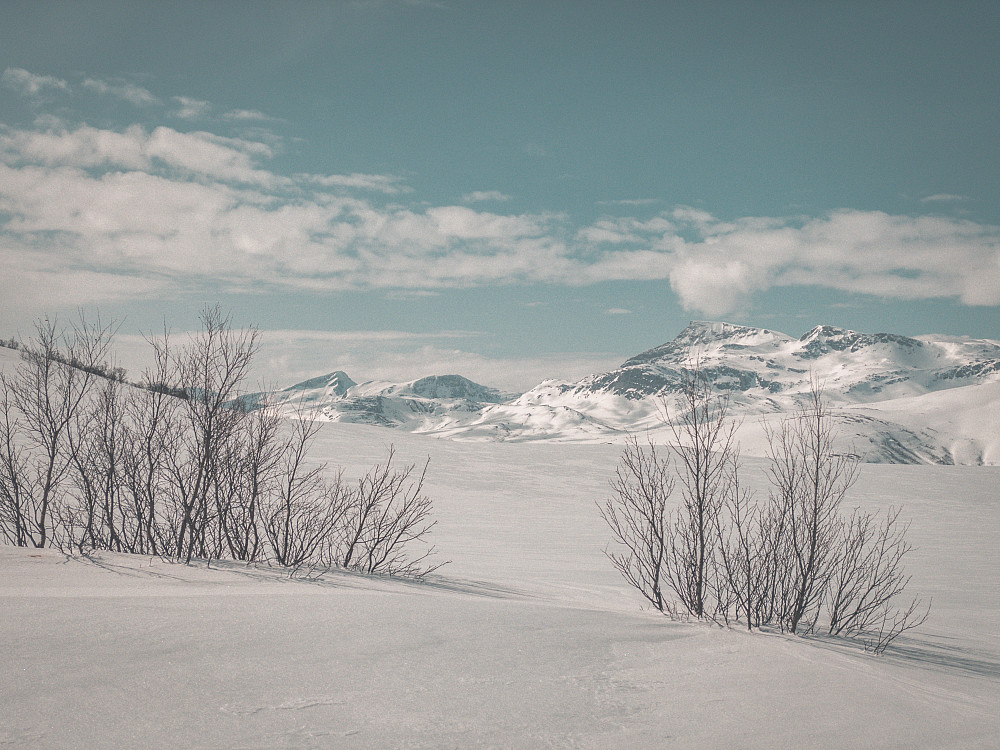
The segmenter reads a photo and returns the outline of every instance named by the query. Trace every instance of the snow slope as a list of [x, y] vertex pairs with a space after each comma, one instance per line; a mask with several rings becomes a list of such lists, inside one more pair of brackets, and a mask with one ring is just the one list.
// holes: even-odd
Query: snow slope
[[369, 381], [358, 385], [340, 370], [332, 373], [305, 381], [271, 394], [253, 394], [252, 399], [265, 397], [287, 413], [303, 409], [324, 420], [380, 425], [418, 431], [444, 417], [477, 413], [486, 405], [499, 403], [509, 398], [495, 389], [480, 385], [459, 375], [430, 376], [407, 382]]
[[266, 396], [286, 410], [304, 408], [324, 420], [372, 424], [462, 441], [513, 441], [622, 442], [630, 432], [665, 433], [664, 405], [668, 415], [687, 374], [696, 364], [718, 392], [728, 394], [732, 414], [744, 422], [739, 435], [747, 455], [765, 456], [763, 424], [802, 407], [814, 382], [820, 385], [840, 424], [842, 449], [858, 452], [867, 462], [963, 464], [998, 463], [1000, 454], [1000, 343], [988, 340], [938, 336], [907, 337], [889, 333], [868, 334], [819, 325], [800, 338], [765, 329], [720, 322], [695, 321], [671, 341], [630, 358], [617, 369], [571, 382], [549, 380], [520, 395], [504, 394], [456, 375], [434, 376], [403, 383], [375, 381], [357, 384], [342, 372], [331, 373]]
[[865, 334], [820, 325], [798, 339], [772, 331], [724, 323], [693, 322], [672, 341], [631, 358], [618, 369], [572, 382], [547, 381], [507, 403], [486, 407], [471, 417], [443, 419], [422, 429], [451, 439], [621, 441], [628, 432], [664, 432], [664, 405], [669, 415], [686, 373], [697, 365], [718, 392], [729, 395], [731, 413], [744, 421], [740, 434], [747, 455], [764, 456], [765, 445], [761, 423], [790, 413], [804, 405], [813, 382], [820, 384], [839, 421], [843, 449], [857, 451], [869, 462], [918, 463], [997, 463], [1000, 453], [1000, 342], [949, 337], [909, 338], [893, 334]]
[[[990, 467], [866, 465], [850, 501], [871, 509], [903, 504], [910, 526], [912, 590], [934, 598], [931, 620], [882, 659], [845, 644], [727, 631], [704, 625], [675, 623], [645, 610], [601, 553], [608, 536], [593, 501], [606, 496], [620, 448], [602, 444], [450, 442], [363, 425], [323, 424], [316, 445], [316, 458], [329, 459], [352, 477], [383, 456], [391, 438], [404, 462], [431, 457], [427, 489], [435, 503], [435, 540], [448, 564], [431, 581], [411, 583], [333, 573], [309, 581], [278, 571], [219, 564], [184, 566], [118, 554], [71, 560], [53, 552], [0, 547], [0, 745], [22, 748], [306, 748], [437, 747], [995, 748], [1000, 704], [1000, 552], [998, 548], [1000, 470]], [[764, 492], [759, 462], [747, 461], [747, 480]]]

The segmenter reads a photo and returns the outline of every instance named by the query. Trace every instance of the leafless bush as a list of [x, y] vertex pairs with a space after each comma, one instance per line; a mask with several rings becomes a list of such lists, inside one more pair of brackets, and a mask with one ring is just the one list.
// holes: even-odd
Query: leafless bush
[[261, 526], [266, 514], [265, 503], [267, 498], [276, 491], [279, 474], [281, 470], [282, 447], [280, 437], [281, 418], [275, 409], [265, 406], [248, 413], [225, 446], [221, 459], [217, 465], [213, 485], [219, 527], [217, 532], [229, 556], [234, 559], [249, 562], [261, 560], [266, 550]]
[[129, 552], [135, 551], [138, 536], [142, 533], [141, 525], [136, 522], [135, 508], [131, 507], [122, 474], [124, 468], [127, 436], [124, 418], [124, 405], [120, 381], [108, 379], [97, 385], [97, 394], [79, 417], [76, 429], [70, 431], [72, 478], [76, 491], [57, 511], [59, 519], [57, 523], [58, 546], [83, 552], [88, 549], [104, 549]]
[[294, 421], [293, 433], [283, 448], [274, 493], [265, 509], [264, 528], [275, 561], [281, 566], [296, 567], [310, 562], [319, 564], [321, 555], [347, 511], [348, 503], [339, 472], [332, 481], [326, 480], [326, 465], [307, 466], [307, 452], [319, 427], [319, 423], [303, 417]]
[[905, 539], [908, 524], [899, 524], [899, 510], [890, 508], [880, 522], [874, 514], [856, 511], [842, 526], [839, 556], [827, 595], [829, 614], [828, 632], [833, 635], [853, 635], [862, 638], [870, 650], [880, 654], [902, 633], [923, 624], [929, 614], [930, 602], [925, 608], [920, 597], [914, 597], [906, 608], [896, 608], [893, 604], [911, 580], [902, 567], [903, 557], [912, 549]]
[[112, 326], [88, 321], [82, 316], [68, 328], [60, 328], [55, 321], [44, 320], [36, 324], [35, 336], [20, 345], [21, 360], [13, 376], [0, 372], [0, 444], [3, 448], [0, 461], [0, 525], [7, 540], [16, 545], [44, 547], [51, 541], [65, 489], [64, 484], [74, 460], [79, 443], [74, 434], [86, 428], [84, 417], [88, 395], [99, 376], [93, 373], [105, 361], [113, 331]]
[[[728, 625], [738, 621], [750, 629], [770, 626], [801, 634], [821, 632], [858, 638], [874, 653], [882, 653], [901, 634], [924, 623], [930, 608], [918, 597], [900, 609], [896, 604], [910, 580], [903, 570], [903, 559], [910, 550], [897, 510], [890, 510], [884, 518], [857, 510], [846, 520], [840, 507], [858, 475], [858, 457], [834, 451], [835, 433], [832, 416], [817, 386], [812, 387], [807, 407], [766, 431], [769, 443], [767, 474], [773, 487], [765, 503], [758, 503], [741, 483], [734, 423], [727, 419], [727, 400], [713, 392], [697, 371], [682, 388], [680, 416], [670, 423], [672, 437], [667, 447], [675, 462], [659, 455], [657, 445], [628, 440], [613, 484], [614, 496], [598, 507], [618, 548], [606, 553], [624, 578], [659, 610], [667, 614], [705, 618]], [[682, 491], [679, 506], [671, 512], [667, 503], [676, 485]], [[668, 591], [677, 597], [676, 605], [668, 599]]]
[[142, 554], [166, 554], [174, 548], [175, 538], [166, 531], [173, 526], [165, 521], [170, 509], [179, 504], [173, 500], [174, 485], [170, 480], [170, 468], [179, 464], [182, 426], [179, 413], [180, 401], [164, 390], [153, 385], [167, 382], [170, 367], [168, 339], [165, 333], [163, 339], [149, 339], [154, 355], [154, 365], [144, 373], [137, 388], [131, 389], [125, 401], [125, 423], [128, 437], [122, 470], [123, 483], [135, 512], [135, 521], [143, 530], [135, 551]]
[[22, 359], [15, 373], [0, 373], [0, 539], [19, 546], [57, 546], [68, 551], [106, 550], [166, 555], [188, 562], [195, 558], [225, 558], [298, 567], [338, 566], [373, 573], [421, 577], [441, 566], [430, 561], [435, 550], [425, 542], [433, 526], [430, 499], [423, 494], [427, 464], [418, 475], [413, 465], [393, 467], [394, 449], [352, 488], [325, 466], [310, 462], [307, 455], [320, 425], [301, 412], [287, 423], [267, 403], [246, 403], [242, 389], [258, 344], [256, 329], [236, 330], [217, 307], [202, 311], [202, 330], [180, 347], [173, 347], [167, 334], [149, 339], [156, 362], [135, 385], [125, 384], [122, 370], [106, 363], [112, 328], [81, 321], [66, 331], [47, 321], [38, 324], [35, 338], [20, 345]]
[[772, 588], [772, 579], [767, 573], [773, 568], [768, 559], [771, 547], [768, 543], [767, 529], [769, 520], [760, 507], [754, 503], [752, 495], [740, 482], [738, 471], [735, 466], [724, 493], [723, 517], [717, 525], [716, 600], [719, 614], [728, 624], [732, 608], [732, 619], [745, 622], [748, 629], [759, 626], [762, 621], [767, 618]]
[[[733, 438], [737, 424], [728, 417], [728, 396], [715, 394], [696, 360], [692, 369], [684, 373], [679, 408], [668, 422], [672, 435], [669, 448], [675, 458], [677, 479], [681, 494], [681, 504], [670, 520], [665, 571], [668, 584], [690, 615], [700, 618], [716, 608], [710, 600], [712, 590], [718, 583], [714, 576], [719, 519], [727, 497], [731, 494], [737, 471], [738, 449]], [[668, 412], [665, 405], [661, 413], [668, 419]]]
[[350, 494], [339, 534], [339, 542], [332, 551], [334, 562], [341, 567], [372, 574], [379, 573], [420, 578], [446, 564], [431, 562], [436, 548], [426, 545], [426, 537], [437, 522], [429, 520], [432, 507], [430, 499], [422, 494], [429, 458], [418, 476], [415, 463], [396, 470], [392, 465], [396, 450], [391, 446], [386, 461], [377, 465], [362, 476]]
[[184, 464], [175, 467], [173, 474], [177, 498], [180, 503], [175, 555], [188, 561], [194, 556], [207, 557], [213, 551], [210, 525], [216, 518], [214, 505], [211, 501], [213, 479], [223, 451], [244, 416], [230, 405], [241, 394], [240, 387], [247, 376], [258, 345], [258, 331], [253, 328], [238, 330], [232, 328], [230, 319], [216, 307], [206, 309], [202, 314], [202, 331], [176, 352], [172, 359], [172, 384], [184, 390], [187, 395], [180, 407], [187, 427], [181, 434], [184, 447]]
[[827, 590], [841, 558], [839, 547], [842, 541], [840, 508], [844, 497], [856, 480], [859, 462], [857, 456], [835, 453], [833, 446], [835, 434], [832, 420], [819, 388], [815, 386], [811, 389], [809, 406], [768, 433], [770, 466], [767, 470], [774, 488], [771, 500], [783, 529], [777, 554], [784, 569], [781, 612], [781, 626], [794, 634], [804, 623], [809, 631], [814, 629]]
[[668, 605], [662, 590], [668, 530], [667, 501], [674, 488], [675, 481], [671, 471], [669, 455], [661, 454], [651, 439], [644, 445], [640, 445], [636, 437], [630, 435], [611, 486], [616, 496], [598, 505], [601, 515], [610, 528], [615, 542], [623, 551], [605, 549], [605, 553], [626, 580], [634, 587], [658, 610], [664, 612]]

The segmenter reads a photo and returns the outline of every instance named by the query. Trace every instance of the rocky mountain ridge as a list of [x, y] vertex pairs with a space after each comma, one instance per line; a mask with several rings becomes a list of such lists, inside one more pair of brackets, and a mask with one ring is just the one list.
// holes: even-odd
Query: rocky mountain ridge
[[760, 453], [761, 424], [801, 407], [813, 383], [819, 384], [838, 414], [846, 443], [872, 461], [952, 463], [1000, 463], [1000, 438], [995, 435], [1000, 417], [1000, 341], [936, 336], [908, 337], [890, 333], [861, 333], [824, 324], [797, 338], [771, 330], [720, 322], [694, 321], [671, 341], [631, 357], [618, 368], [570, 382], [546, 381], [521, 395], [505, 394], [457, 375], [435, 376], [399, 384], [379, 381], [357, 384], [341, 371], [299, 383], [271, 396], [285, 408], [303, 405], [322, 419], [383, 425], [459, 440], [503, 440], [618, 441], [631, 432], [664, 430], [663, 416], [690, 371], [698, 368], [716, 390], [729, 396], [732, 413], [743, 420], [750, 454]]

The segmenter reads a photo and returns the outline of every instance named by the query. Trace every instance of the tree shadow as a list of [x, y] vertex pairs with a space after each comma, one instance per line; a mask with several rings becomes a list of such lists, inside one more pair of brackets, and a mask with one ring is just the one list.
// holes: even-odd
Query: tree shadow
[[922, 636], [900, 637], [892, 644], [885, 654], [887, 660], [898, 663], [928, 667], [937, 671], [983, 677], [1000, 678], [1000, 657], [996, 654], [958, 644], [956, 638], [940, 635], [925, 634]]
[[[127, 559], [116, 561], [118, 553], [107, 555], [97, 552], [66, 556], [65, 563], [74, 560], [120, 576], [138, 579], [150, 579], [170, 581], [183, 584], [226, 584], [225, 580], [214, 581], [185, 575], [184, 571], [218, 572], [257, 582], [349, 589], [431, 591], [462, 594], [497, 599], [529, 599], [537, 597], [525, 591], [491, 581], [455, 578], [436, 573], [420, 578], [366, 574], [361, 572], [336, 568], [275, 567], [260, 563], [247, 563], [242, 561], [193, 559], [189, 564], [166, 557], [119, 553]], [[177, 573], [167, 572], [176, 565]]]
[[974, 648], [958, 643], [959, 639], [944, 635], [923, 633], [908, 636], [902, 635], [896, 638], [883, 654], [876, 656], [868, 651], [863, 638], [837, 637], [818, 635], [808, 636], [804, 639], [819, 647], [838, 651], [859, 653], [897, 665], [929, 669], [941, 673], [966, 676], [1000, 678], [1000, 656], [993, 652]]

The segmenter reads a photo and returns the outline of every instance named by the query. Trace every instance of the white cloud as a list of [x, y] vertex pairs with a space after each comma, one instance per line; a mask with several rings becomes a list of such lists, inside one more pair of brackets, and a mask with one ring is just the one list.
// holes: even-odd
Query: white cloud
[[42, 299], [70, 285], [98, 296], [166, 294], [200, 284], [217, 292], [285, 288], [320, 291], [381, 288], [400, 294], [422, 294], [448, 288], [523, 282], [580, 285], [613, 280], [666, 280], [686, 308], [717, 317], [738, 309], [757, 293], [776, 287], [810, 285], [894, 298], [955, 298], [974, 305], [1000, 305], [1000, 227], [947, 218], [895, 216], [875, 211], [840, 210], [821, 217], [747, 217], [723, 222], [704, 210], [681, 206], [652, 217], [603, 217], [587, 226], [576, 228], [565, 214], [487, 212], [468, 205], [428, 206], [418, 201], [385, 203], [384, 195], [399, 196], [410, 190], [399, 176], [370, 174], [283, 176], [267, 168], [274, 149], [262, 141], [134, 125], [121, 131], [53, 123], [31, 129], [0, 128], [0, 269], [22, 296]]
[[73, 130], [51, 130], [37, 131], [13, 130], [0, 133], [0, 153], [9, 162], [31, 162], [59, 169], [70, 167], [84, 168], [99, 167], [140, 171], [144, 173], [155, 171], [157, 164], [205, 178], [270, 186], [290, 184], [289, 180], [256, 168], [256, 159], [271, 157], [271, 149], [263, 143], [217, 136], [206, 132], [183, 133], [161, 125], [150, 132], [135, 124], [121, 132], [82, 125]]
[[87, 78], [83, 81], [83, 86], [99, 94], [112, 96], [133, 104], [137, 106], [146, 106], [160, 103], [158, 99], [146, 89], [135, 84], [125, 81], [106, 81]]
[[209, 102], [188, 97], [176, 96], [172, 99], [179, 106], [174, 115], [183, 119], [196, 119], [204, 117], [208, 115], [212, 108]]
[[670, 274], [671, 284], [686, 307], [718, 316], [733, 310], [749, 295], [775, 286], [810, 285], [900, 299], [956, 297], [966, 304], [1000, 305], [1000, 228], [947, 218], [895, 216], [876, 211], [841, 210], [820, 218], [785, 220], [754, 218], [726, 223], [700, 213], [689, 217], [700, 235], [699, 241], [686, 243], [678, 250], [678, 262]]
[[511, 196], [505, 194], [500, 191], [493, 190], [489, 191], [475, 191], [462, 195], [462, 202], [466, 203], [483, 202], [505, 202], [511, 200]]
[[604, 311], [604, 314], [609, 315], [629, 315], [633, 314], [633, 311], [628, 309], [622, 308], [609, 308]]
[[967, 197], [953, 194], [933, 194], [920, 199], [920, 202], [925, 203], [940, 203], [963, 202], [969, 200]]
[[641, 220], [630, 217], [605, 217], [588, 226], [579, 229], [576, 236], [579, 242], [596, 245], [603, 244], [609, 244], [614, 245], [627, 243], [636, 244], [648, 243], [650, 235], [670, 233], [674, 231], [675, 225], [662, 216], [658, 216], [648, 220]]
[[637, 199], [600, 200], [595, 202], [597, 205], [608, 206], [617, 206], [640, 207], [654, 205], [662, 203], [661, 199], [655, 198], [639, 198]]
[[53, 90], [65, 92], [70, 92], [70, 87], [67, 81], [50, 76], [34, 74], [26, 70], [18, 68], [6, 68], [2, 76], [3, 83], [10, 88], [28, 96], [37, 96], [47, 90]]
[[279, 119], [256, 110], [237, 109], [227, 112], [223, 116], [224, 119], [232, 121], [252, 121], [273, 122]]
[[395, 175], [387, 175], [354, 173], [349, 175], [320, 175], [300, 174], [296, 175], [296, 179], [321, 187], [335, 187], [366, 190], [388, 194], [397, 194], [411, 192], [411, 188], [403, 184], [403, 178]]

